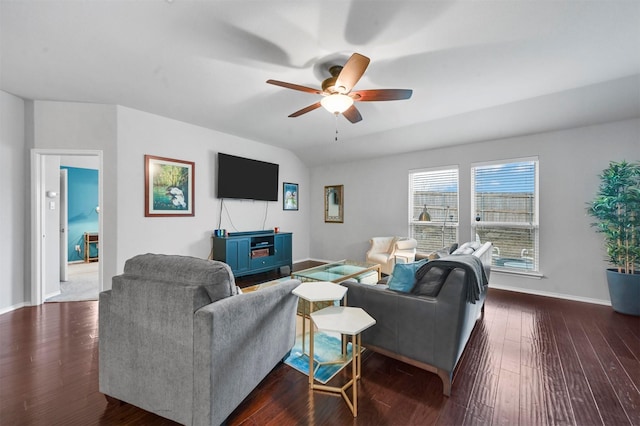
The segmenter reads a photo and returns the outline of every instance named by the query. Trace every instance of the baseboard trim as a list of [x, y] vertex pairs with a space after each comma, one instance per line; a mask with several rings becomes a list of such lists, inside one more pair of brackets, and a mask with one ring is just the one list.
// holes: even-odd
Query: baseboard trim
[[24, 302], [4, 308], [0, 309], [0, 315], [19, 309], [28, 306], [30, 306], [30, 304], [26, 302]]
[[521, 293], [554, 298], [573, 301], [594, 304], [607, 306], [611, 306], [611, 302], [609, 300], [605, 300], [589, 298], [551, 292], [539, 291], [528, 289], [524, 289], [516, 287], [507, 286], [490, 284], [489, 287], [501, 290], [511, 291]]
[[[517, 287], [490, 284], [490, 288], [521, 293], [554, 298], [572, 301], [587, 303], [606, 306], [611, 306], [611, 302], [607, 300], [589, 298], [558, 293], [539, 291], [528, 289], [524, 289]], [[312, 258], [307, 258], [306, 261], [315, 261], [329, 263], [336, 262], [331, 260]], [[538, 277], [531, 277], [534, 278]]]

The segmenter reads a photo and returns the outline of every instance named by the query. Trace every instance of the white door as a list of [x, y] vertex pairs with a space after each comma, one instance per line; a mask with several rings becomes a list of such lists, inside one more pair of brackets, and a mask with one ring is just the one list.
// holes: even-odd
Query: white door
[[59, 201], [60, 207], [60, 248], [59, 252], [60, 254], [59, 258], [60, 264], [60, 281], [68, 281], [68, 200], [67, 196], [68, 182], [68, 173], [66, 169], [60, 169], [60, 197]]

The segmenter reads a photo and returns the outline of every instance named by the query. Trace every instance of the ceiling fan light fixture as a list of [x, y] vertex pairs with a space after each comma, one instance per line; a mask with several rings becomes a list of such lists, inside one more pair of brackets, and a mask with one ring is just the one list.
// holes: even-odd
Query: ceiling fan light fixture
[[325, 97], [321, 99], [321, 105], [330, 112], [334, 114], [338, 114], [342, 113], [352, 106], [354, 102], [352, 98], [346, 95], [337, 93]]
[[349, 122], [354, 123], [362, 121], [362, 117], [353, 101], [390, 101], [410, 99], [413, 91], [409, 89], [378, 89], [351, 91], [363, 75], [370, 62], [369, 58], [354, 52], [346, 61], [345, 66], [334, 65], [329, 68], [331, 76], [322, 81], [322, 90], [287, 82], [269, 79], [266, 83], [311, 94], [322, 95], [322, 99], [289, 115], [288, 117], [297, 117], [320, 108], [321, 106], [336, 116], [341, 113]]

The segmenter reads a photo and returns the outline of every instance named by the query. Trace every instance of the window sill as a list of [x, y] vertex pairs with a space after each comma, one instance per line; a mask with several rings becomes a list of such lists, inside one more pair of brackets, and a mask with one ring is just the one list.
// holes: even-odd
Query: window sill
[[496, 274], [512, 276], [518, 276], [535, 279], [541, 279], [545, 276], [540, 272], [530, 272], [511, 270], [506, 270], [491, 268], [491, 274], [497, 273]]

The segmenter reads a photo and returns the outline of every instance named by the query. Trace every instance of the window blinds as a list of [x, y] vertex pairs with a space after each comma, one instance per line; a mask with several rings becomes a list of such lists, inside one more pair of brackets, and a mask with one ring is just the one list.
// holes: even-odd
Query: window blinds
[[538, 271], [539, 248], [538, 237], [538, 205], [537, 174], [537, 160], [527, 160], [485, 165], [472, 167], [472, 187], [474, 211], [473, 225], [476, 235], [481, 241], [491, 241], [494, 246], [494, 255], [493, 264], [498, 269], [525, 271]]
[[[410, 235], [418, 241], [418, 251], [430, 252], [451, 244], [457, 241], [458, 215], [458, 168], [447, 168], [435, 170], [418, 171], [410, 173]], [[427, 212], [429, 217], [427, 221], [420, 221], [420, 215], [423, 211]]]

